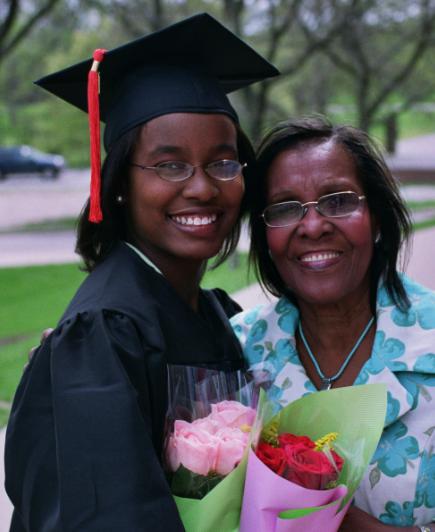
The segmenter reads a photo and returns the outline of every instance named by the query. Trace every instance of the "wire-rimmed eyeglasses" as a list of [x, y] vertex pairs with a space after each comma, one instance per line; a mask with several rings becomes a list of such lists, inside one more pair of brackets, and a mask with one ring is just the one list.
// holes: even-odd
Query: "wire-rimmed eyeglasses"
[[304, 203], [297, 201], [286, 201], [270, 205], [265, 208], [261, 216], [268, 227], [285, 227], [299, 222], [306, 214], [310, 205], [314, 206], [317, 212], [323, 216], [336, 218], [348, 216], [360, 208], [361, 201], [365, 199], [365, 195], [359, 195], [352, 191], [343, 191], [322, 196], [316, 201], [312, 201]]
[[158, 176], [167, 181], [177, 182], [185, 180], [191, 177], [194, 173], [196, 168], [202, 168], [211, 178], [221, 181], [230, 181], [241, 175], [242, 169], [246, 167], [247, 163], [242, 164], [238, 161], [225, 159], [212, 162], [206, 165], [192, 165], [188, 163], [180, 161], [166, 161], [154, 166], [148, 166], [135, 163], [130, 163], [131, 166], [137, 167], [143, 170], [152, 170], [158, 174]]

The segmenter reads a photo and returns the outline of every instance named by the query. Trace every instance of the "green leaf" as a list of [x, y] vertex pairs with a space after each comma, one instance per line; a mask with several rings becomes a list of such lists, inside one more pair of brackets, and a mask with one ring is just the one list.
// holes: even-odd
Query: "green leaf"
[[281, 386], [281, 389], [284, 390], [290, 388], [292, 385], [292, 381], [287, 377], [286, 377], [283, 382]]
[[376, 484], [380, 481], [381, 476], [381, 472], [379, 468], [377, 467], [375, 467], [370, 473], [369, 477], [371, 488], [373, 489]]
[[205, 476], [194, 473], [181, 465], [175, 473], [171, 474], [170, 479], [171, 492], [175, 495], [188, 498], [201, 499], [219, 483], [225, 476], [214, 473]]

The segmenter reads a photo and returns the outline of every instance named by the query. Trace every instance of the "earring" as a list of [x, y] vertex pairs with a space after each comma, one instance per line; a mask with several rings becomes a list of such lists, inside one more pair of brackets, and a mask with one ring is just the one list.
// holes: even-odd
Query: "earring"
[[379, 243], [381, 239], [381, 235], [380, 232], [378, 232], [375, 237], [374, 241], [375, 245]]
[[116, 195], [116, 201], [117, 203], [122, 204], [124, 201], [124, 197], [122, 195], [118, 195], [117, 197]]

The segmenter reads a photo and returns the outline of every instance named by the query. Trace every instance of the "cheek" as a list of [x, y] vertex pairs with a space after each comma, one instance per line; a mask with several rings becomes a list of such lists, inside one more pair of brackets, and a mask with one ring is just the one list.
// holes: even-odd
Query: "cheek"
[[266, 236], [268, 247], [270, 251], [274, 257], [278, 257], [287, 253], [288, 245], [290, 237], [290, 233], [289, 229], [285, 227], [281, 228], [272, 228], [266, 227]]
[[372, 247], [374, 238], [373, 235], [373, 228], [371, 216], [366, 212], [361, 213], [355, 213], [346, 220], [347, 224], [343, 225], [343, 231], [351, 243], [356, 247], [361, 247], [366, 249], [368, 246]]

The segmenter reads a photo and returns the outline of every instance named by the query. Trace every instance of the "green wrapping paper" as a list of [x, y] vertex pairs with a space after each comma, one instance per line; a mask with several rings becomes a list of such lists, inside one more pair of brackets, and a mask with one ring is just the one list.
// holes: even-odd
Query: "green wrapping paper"
[[351, 499], [355, 491], [359, 485], [379, 442], [383, 429], [386, 415], [387, 403], [387, 389], [385, 384], [367, 384], [322, 391], [304, 396], [288, 405], [276, 415], [279, 420], [278, 433], [289, 432], [300, 435], [308, 435], [313, 441], [331, 432], [337, 432], [338, 436], [333, 448], [346, 460], [337, 482], [347, 485], [348, 491], [344, 503]]
[[[279, 419], [278, 433], [289, 432], [301, 435], [306, 435], [315, 440], [331, 432], [338, 432], [339, 436], [334, 443], [334, 448], [346, 461], [338, 481], [347, 486], [348, 492], [340, 507], [344, 506], [352, 497], [359, 484], [374, 453], [383, 430], [387, 403], [386, 385], [381, 384], [365, 385], [341, 388], [309, 394], [293, 402], [279, 412], [272, 420]], [[175, 497], [176, 504], [187, 532], [237, 532], [239, 527], [247, 461], [247, 452], [245, 457], [236, 469], [225, 478], [201, 500]], [[259, 400], [258, 417], [263, 420], [270, 420], [270, 406], [263, 392]], [[292, 519], [311, 513], [313, 508], [281, 513], [281, 519]]]
[[247, 452], [241, 463], [212, 490], [206, 496], [199, 500], [179, 497], [174, 497], [185, 528], [187, 532], [237, 532], [239, 529], [240, 516], [246, 471], [247, 459]]

